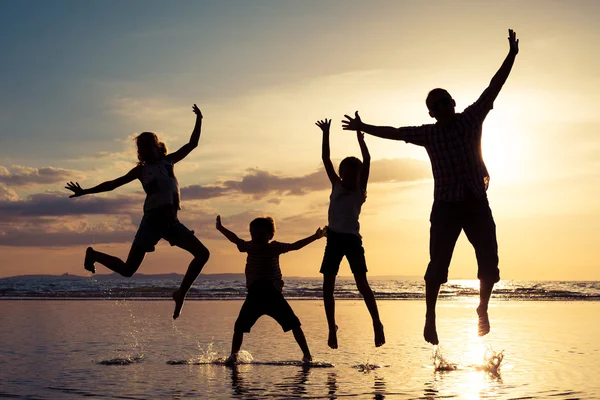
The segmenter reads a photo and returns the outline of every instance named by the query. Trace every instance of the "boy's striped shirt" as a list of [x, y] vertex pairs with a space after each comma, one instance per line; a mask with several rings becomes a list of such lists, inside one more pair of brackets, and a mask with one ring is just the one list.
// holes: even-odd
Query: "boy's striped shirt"
[[238, 245], [239, 252], [247, 252], [247, 258], [245, 270], [246, 280], [246, 285], [248, 288], [257, 281], [270, 281], [277, 289], [281, 291], [284, 285], [281, 271], [279, 263], [279, 255], [290, 251], [290, 244], [273, 241], [266, 244], [256, 244], [251, 241], [244, 241]]

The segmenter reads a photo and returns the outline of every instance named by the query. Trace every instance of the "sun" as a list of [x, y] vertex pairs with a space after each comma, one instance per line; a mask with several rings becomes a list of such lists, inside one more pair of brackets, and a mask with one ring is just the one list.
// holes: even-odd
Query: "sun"
[[482, 147], [483, 158], [492, 180], [505, 182], [518, 180], [520, 178], [519, 173], [522, 160], [522, 139], [519, 131], [514, 125], [490, 116], [485, 122], [483, 126]]

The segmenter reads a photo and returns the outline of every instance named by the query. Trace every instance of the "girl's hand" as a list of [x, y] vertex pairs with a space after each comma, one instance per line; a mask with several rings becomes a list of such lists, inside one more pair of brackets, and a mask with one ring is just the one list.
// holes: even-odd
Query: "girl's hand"
[[203, 116], [201, 112], [195, 103], [192, 108], [194, 113], [196, 114], [198, 118], [203, 118]]
[[325, 236], [325, 229], [323, 229], [319, 227], [316, 231], [315, 233], [315, 237], [318, 239], [323, 238], [321, 237]]
[[320, 120], [315, 123], [316, 125], [320, 127], [323, 132], [324, 133], [328, 133], [330, 129], [331, 119], [327, 120], [327, 119], [323, 120]]
[[219, 214], [216, 218], [216, 229], [219, 230], [222, 228], [221, 218]]
[[69, 197], [71, 198], [81, 196], [85, 194], [84, 189], [80, 186], [78, 182], [68, 182], [66, 187], [65, 188], [75, 193]]

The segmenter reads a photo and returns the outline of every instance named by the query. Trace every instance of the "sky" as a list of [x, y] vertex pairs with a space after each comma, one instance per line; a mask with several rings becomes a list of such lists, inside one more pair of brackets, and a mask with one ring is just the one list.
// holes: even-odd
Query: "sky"
[[[491, 178], [488, 196], [497, 227], [502, 279], [545, 280], [600, 280], [600, 112], [599, 2], [593, 1], [357, 1], [353, 0], [299, 1], [22, 1], [0, 2], [0, 182], [0, 277], [31, 274], [84, 274], [83, 257], [87, 246], [125, 258], [142, 216], [144, 194], [138, 180], [112, 192], [69, 199], [66, 182], [77, 181], [86, 188], [123, 175], [137, 163], [133, 137], [143, 131], [155, 131], [172, 151], [187, 142], [194, 124], [193, 103], [198, 104], [204, 116], [200, 146], [175, 167], [183, 198], [180, 218], [212, 252], [204, 273], [243, 273], [246, 258], [215, 229], [215, 216], [221, 214], [225, 226], [249, 240], [248, 223], [257, 216], [271, 215], [277, 223], [276, 240], [291, 242], [307, 236], [326, 223], [330, 187], [320, 159], [321, 132], [314, 121], [332, 118], [331, 147], [335, 166], [345, 157], [360, 154], [355, 134], [341, 130], [343, 116], [358, 110], [364, 122], [377, 125], [401, 126], [431, 123], [424, 100], [429, 89], [442, 86], [453, 95], [459, 112], [477, 99], [508, 53], [507, 29], [515, 29], [521, 48], [510, 76], [483, 126], [483, 153]], [[424, 149], [402, 142], [366, 137], [373, 161], [367, 199], [360, 219], [369, 275], [423, 275], [428, 262], [429, 216], [434, 194], [430, 164]], [[318, 276], [326, 239], [280, 257], [284, 276]], [[141, 265], [139, 273], [184, 273], [192, 256], [162, 241]], [[450, 270], [450, 279], [476, 278], [475, 253], [463, 233], [457, 244]], [[340, 275], [351, 275], [345, 260]]]

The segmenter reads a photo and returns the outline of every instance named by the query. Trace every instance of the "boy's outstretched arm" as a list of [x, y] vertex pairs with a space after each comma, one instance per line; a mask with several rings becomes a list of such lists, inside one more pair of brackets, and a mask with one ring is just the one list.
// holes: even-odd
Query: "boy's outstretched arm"
[[196, 122], [189, 141], [188, 143], [184, 145], [178, 150], [168, 155], [166, 157], [174, 163], [176, 163], [180, 161], [188, 155], [191, 151], [197, 147], [199, 142], [201, 131], [202, 121], [203, 117], [201, 112], [195, 103], [193, 106], [193, 111], [196, 115]]
[[381, 138], [395, 140], [404, 140], [403, 128], [397, 128], [386, 126], [376, 126], [363, 123], [357, 111], [355, 113], [355, 118], [353, 118], [348, 115], [344, 115], [347, 120], [342, 120], [342, 126], [343, 130], [360, 131]]
[[320, 120], [316, 122], [316, 125], [320, 127], [322, 131], [323, 135], [322, 142], [322, 159], [324, 164], [325, 170], [332, 185], [336, 182], [340, 180], [335, 170], [330, 158], [330, 129], [331, 119]]
[[222, 225], [220, 215], [218, 215], [216, 219], [216, 229], [220, 231], [225, 237], [233, 243], [239, 246], [239, 245], [244, 243], [245, 242], [241, 239], [234, 233], [227, 229]]
[[363, 191], [366, 191], [370, 170], [370, 163], [371, 159], [369, 151], [367, 146], [364, 140], [364, 135], [361, 131], [357, 131], [357, 137], [361, 151], [362, 157], [363, 159], [363, 163], [360, 180], [360, 186]]
[[75, 193], [68, 197], [77, 197], [89, 194], [99, 193], [104, 192], [111, 191], [132, 181], [139, 177], [139, 166], [136, 166], [125, 175], [114, 180], [104, 182], [98, 185], [88, 189], [84, 189], [80, 186], [78, 182], [68, 182], [65, 188]]
[[320, 228], [318, 228], [316, 232], [312, 235], [305, 238], [297, 241], [289, 245], [289, 251], [291, 251], [298, 250], [315, 241], [323, 237], [324, 235], [324, 230]]
[[510, 73], [516, 57], [519, 51], [519, 41], [516, 37], [516, 33], [511, 29], [509, 29], [509, 35], [508, 39], [509, 43], [509, 52], [500, 68], [492, 79], [489, 86], [484, 92], [488, 100], [492, 102], [495, 100], [507, 79]]

